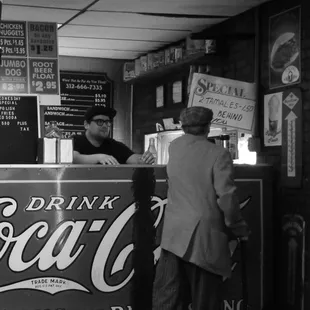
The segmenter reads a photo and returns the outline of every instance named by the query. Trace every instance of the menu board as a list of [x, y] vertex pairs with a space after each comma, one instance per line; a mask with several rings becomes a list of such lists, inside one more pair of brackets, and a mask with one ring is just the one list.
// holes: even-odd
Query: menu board
[[36, 22], [0, 21], [0, 45], [3, 51], [2, 56], [2, 61], [0, 65], [0, 93], [7, 94], [39, 94], [44, 95], [46, 94], [55, 95], [59, 94], [59, 80], [58, 57], [57, 28], [57, 23]]
[[112, 107], [113, 93], [113, 82], [108, 78], [106, 74], [93, 73], [71, 72], [60, 72], [60, 79], [61, 101], [61, 105], [80, 106], [87, 108], [92, 105], [101, 105], [109, 107]]
[[105, 73], [89, 73], [64, 71], [60, 73], [61, 106], [44, 106], [41, 111], [43, 118], [44, 127], [48, 126], [49, 122], [56, 121], [58, 126], [62, 131], [64, 136], [68, 138], [74, 135], [79, 135], [83, 134], [85, 130], [84, 125], [84, 114], [89, 107], [93, 105], [99, 105], [109, 107], [113, 107], [113, 82], [109, 79]]
[[[67, 106], [61, 105], [63, 106], [41, 106], [41, 112], [44, 116], [43, 120], [44, 126], [45, 129], [51, 121], [56, 121], [58, 126], [62, 131], [64, 137], [69, 138], [74, 135], [81, 135], [84, 131], [84, 115], [86, 110], [84, 107], [76, 106], [75, 107]], [[43, 114], [42, 112], [43, 109]]]
[[36, 163], [37, 151], [37, 143], [39, 135], [38, 101], [36, 96], [29, 96], [0, 96], [0, 139], [1, 143], [0, 164], [32, 164]]

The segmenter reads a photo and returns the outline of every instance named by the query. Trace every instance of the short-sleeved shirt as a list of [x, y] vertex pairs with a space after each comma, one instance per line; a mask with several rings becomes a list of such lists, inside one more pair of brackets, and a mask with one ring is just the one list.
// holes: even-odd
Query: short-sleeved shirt
[[127, 146], [122, 143], [110, 138], [104, 139], [102, 144], [98, 147], [91, 144], [85, 135], [80, 136], [74, 136], [74, 151], [76, 151], [83, 155], [104, 154], [110, 155], [114, 157], [120, 164], [126, 164], [127, 159], [134, 154]]

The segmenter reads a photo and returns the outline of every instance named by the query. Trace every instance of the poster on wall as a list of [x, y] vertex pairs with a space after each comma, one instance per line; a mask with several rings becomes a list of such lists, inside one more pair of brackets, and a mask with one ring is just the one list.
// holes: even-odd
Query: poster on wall
[[282, 117], [282, 137], [281, 160], [282, 171], [281, 172], [281, 177], [282, 187], [299, 188], [302, 186], [302, 179], [303, 171], [302, 166], [303, 160], [302, 156], [303, 134], [302, 126], [303, 128], [302, 101], [302, 93], [300, 88], [290, 88], [283, 92]]
[[270, 89], [296, 84], [300, 83], [301, 75], [301, 53], [300, 49], [301, 45], [300, 40], [300, 6], [299, 6], [274, 16], [270, 17], [269, 26], [269, 85]]
[[269, 94], [264, 96], [264, 146], [282, 146], [282, 99], [283, 93], [279, 92], [277, 93]]

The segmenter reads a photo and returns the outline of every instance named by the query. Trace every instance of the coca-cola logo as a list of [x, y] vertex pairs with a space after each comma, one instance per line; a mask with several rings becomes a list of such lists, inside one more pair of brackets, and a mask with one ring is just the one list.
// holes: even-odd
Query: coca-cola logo
[[[91, 260], [90, 276], [93, 287], [88, 287], [71, 279], [55, 276], [37, 277], [29, 279], [23, 279], [15, 283], [11, 283], [0, 287], [0, 292], [4, 292], [19, 289], [30, 289], [47, 292], [52, 295], [65, 291], [74, 290], [90, 293], [95, 289], [104, 293], [113, 293], [125, 287], [133, 277], [134, 269], [125, 268], [126, 261], [134, 248], [134, 244], [130, 243], [122, 246], [115, 255], [115, 245], [117, 241], [124, 233], [124, 228], [132, 218], [136, 209], [135, 202], [125, 206], [109, 227], [105, 229], [106, 220], [91, 219], [79, 220], [70, 219], [62, 220], [56, 225], [45, 220], [39, 220], [25, 223], [25, 227], [19, 232], [13, 224], [14, 217], [21, 209], [26, 213], [40, 212], [96, 210], [114, 210], [114, 204], [122, 197], [118, 196], [89, 197], [85, 196], [73, 196], [69, 197], [53, 196], [46, 198], [38, 196], [31, 196], [25, 206], [19, 205], [17, 200], [11, 197], [0, 197], [0, 211], [3, 219], [0, 223], [0, 263], [6, 255], [7, 268], [14, 273], [22, 273], [33, 267], [37, 268], [39, 272], [46, 272], [53, 266], [60, 270], [59, 274], [72, 266], [85, 251], [85, 245], [80, 240], [85, 232], [96, 232], [102, 235]], [[157, 196], [152, 196], [152, 210], [156, 216], [155, 227], [159, 225], [162, 220], [167, 201]], [[30, 242], [35, 239], [42, 241], [39, 249], [31, 258], [26, 260], [24, 254], [27, 250]], [[125, 275], [121, 281], [112, 284], [107, 281], [106, 276], [112, 276], [120, 271]], [[160, 246], [154, 250], [154, 264], [160, 258]], [[231, 256], [235, 252], [238, 242], [233, 240], [230, 244]], [[242, 210], [250, 201], [249, 197], [239, 204]], [[59, 242], [63, 243], [59, 251]], [[232, 269], [236, 266], [234, 262]], [[109, 261], [111, 266], [107, 266]]]
[[[21, 232], [17, 232], [11, 221], [19, 208], [23, 208], [27, 212], [35, 212], [60, 210], [65, 211], [97, 208], [99, 210], [113, 210], [114, 204], [121, 196], [85, 197], [71, 196], [68, 202], [63, 196], [52, 196], [48, 199], [33, 195], [26, 206], [19, 206], [17, 200], [11, 197], [0, 197], [1, 214], [5, 220], [0, 222], [0, 241], [2, 245], [0, 251], [0, 261], [7, 255], [7, 266], [13, 272], [23, 272], [34, 266], [42, 273], [54, 266], [60, 271], [64, 271], [76, 262], [85, 250], [85, 245], [80, 243], [81, 236], [85, 233], [86, 226], [90, 232], [101, 232], [106, 220], [92, 220], [91, 225], [87, 225], [89, 220], [64, 220], [56, 225], [44, 220], [33, 222]], [[133, 202], [122, 211], [104, 233], [93, 256], [90, 277], [94, 288], [101, 292], [108, 293], [115, 292], [123, 288], [132, 278], [134, 270], [126, 271], [127, 277], [118, 283], [113, 285], [109, 284], [105, 277], [108, 271], [107, 264], [110, 259], [114, 245], [123, 232], [123, 229], [133, 216], [135, 212], [135, 203]], [[31, 289], [40, 290], [52, 294], [69, 290], [78, 290], [90, 293], [90, 288], [69, 279], [58, 277], [41, 277], [21, 281], [0, 287], [0, 293], [16, 289]], [[134, 248], [133, 242], [122, 247], [112, 263], [111, 275], [124, 270], [125, 263]], [[162, 219], [167, 200], [153, 195], [152, 200], [152, 210], [156, 215], [155, 227], [157, 227]], [[34, 238], [45, 241], [38, 251], [31, 259], [25, 260], [24, 255], [30, 241]], [[157, 248], [154, 253], [157, 261], [161, 250]], [[59, 251], [59, 242], [63, 243]]]

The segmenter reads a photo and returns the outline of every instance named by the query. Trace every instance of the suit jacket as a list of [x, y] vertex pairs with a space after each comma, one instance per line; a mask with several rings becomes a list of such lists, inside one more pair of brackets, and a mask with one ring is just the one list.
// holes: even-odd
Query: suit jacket
[[169, 161], [167, 165], [168, 183], [168, 202], [165, 212], [161, 243], [161, 247], [188, 261], [216, 274], [228, 277], [231, 275], [231, 263], [228, 237], [224, 231], [229, 227], [236, 227], [240, 225], [246, 225], [241, 216], [239, 203], [236, 193], [236, 188], [234, 181], [232, 160], [229, 152], [223, 148], [207, 141], [206, 137], [186, 134], [172, 141], [169, 148]]

